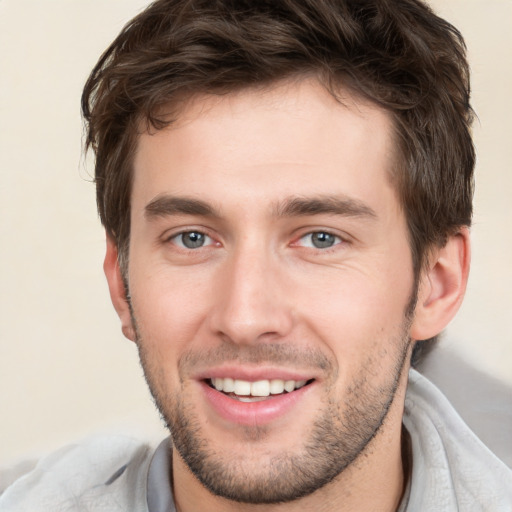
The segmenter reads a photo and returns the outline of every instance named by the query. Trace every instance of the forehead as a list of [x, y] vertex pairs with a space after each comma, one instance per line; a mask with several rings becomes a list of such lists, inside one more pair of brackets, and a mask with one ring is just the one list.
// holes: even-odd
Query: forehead
[[390, 190], [390, 177], [394, 163], [393, 125], [389, 113], [341, 88], [338, 102], [317, 80], [307, 80], [282, 82], [269, 88], [251, 89], [225, 95], [200, 95], [189, 100], [181, 110], [177, 120], [165, 129], [140, 135], [134, 161], [134, 179], [132, 193], [132, 211], [141, 209], [160, 194], [187, 195], [214, 202], [221, 206], [237, 195], [239, 204], [248, 205], [277, 204], [283, 197], [331, 194], [348, 195], [352, 198], [380, 202], [382, 198], [383, 187]]

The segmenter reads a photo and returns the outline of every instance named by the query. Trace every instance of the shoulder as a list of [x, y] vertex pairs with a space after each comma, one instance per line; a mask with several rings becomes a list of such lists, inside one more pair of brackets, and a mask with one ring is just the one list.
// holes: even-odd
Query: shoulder
[[431, 511], [442, 505], [444, 510], [493, 511], [512, 510], [512, 471], [489, 450], [462, 420], [446, 398], [431, 382], [416, 371], [411, 369], [407, 394], [405, 403], [404, 424], [411, 437], [413, 463], [410, 504], [411, 510], [420, 505], [420, 510]]
[[33, 470], [13, 483], [0, 497], [0, 511], [47, 511], [142, 510], [146, 510], [146, 479], [149, 465], [154, 449], [149, 445], [125, 436], [97, 436], [80, 443], [65, 447], [39, 461]]

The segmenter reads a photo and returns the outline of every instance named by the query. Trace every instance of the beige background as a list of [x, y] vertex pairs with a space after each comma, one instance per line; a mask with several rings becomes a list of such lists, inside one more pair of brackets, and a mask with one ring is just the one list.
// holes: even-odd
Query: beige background
[[[0, 466], [43, 453], [94, 432], [120, 431], [156, 440], [164, 434], [144, 383], [134, 347], [123, 339], [109, 298], [101, 267], [105, 239], [96, 214], [90, 164], [81, 159], [81, 123], [79, 113], [79, 99], [82, 85], [101, 52], [123, 26], [146, 2], [135, 0], [0, 0], [0, 443]], [[430, 3], [446, 18], [460, 28], [467, 40], [473, 72], [474, 106], [480, 118], [474, 127], [478, 156], [473, 266], [466, 303], [446, 334], [444, 344], [463, 356], [468, 362], [512, 385], [512, 158], [512, 0], [436, 0]]]

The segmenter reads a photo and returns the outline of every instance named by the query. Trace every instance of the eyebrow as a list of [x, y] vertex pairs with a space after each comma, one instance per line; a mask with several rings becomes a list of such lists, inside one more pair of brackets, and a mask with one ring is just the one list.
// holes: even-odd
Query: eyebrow
[[145, 208], [145, 217], [149, 220], [159, 217], [178, 215], [194, 215], [208, 217], [218, 217], [220, 216], [213, 207], [204, 201], [192, 198], [163, 195], [157, 197], [148, 203]]
[[329, 195], [310, 198], [304, 198], [298, 197], [287, 200], [276, 206], [276, 216], [281, 217], [306, 216], [324, 214], [338, 215], [350, 217], [373, 218], [377, 218], [376, 212], [370, 207], [357, 199], [334, 196]]
[[[376, 218], [377, 214], [371, 207], [356, 199], [327, 195], [329, 196], [305, 197], [293, 197], [277, 203], [273, 206], [273, 217], [295, 217], [325, 214], [338, 215], [350, 217]], [[210, 204], [199, 199], [166, 195], [161, 195], [149, 202], [145, 208], [145, 217], [150, 220], [160, 217], [179, 215], [193, 215], [205, 217], [221, 218], [220, 212]]]

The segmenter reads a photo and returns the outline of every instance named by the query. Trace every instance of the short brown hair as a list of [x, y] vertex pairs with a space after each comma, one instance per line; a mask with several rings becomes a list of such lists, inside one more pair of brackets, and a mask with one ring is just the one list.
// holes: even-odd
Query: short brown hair
[[469, 72], [463, 39], [458, 31], [419, 0], [157, 0], [128, 24], [101, 57], [86, 83], [82, 98], [82, 108], [87, 127], [86, 148], [92, 147], [96, 155], [95, 173], [99, 214], [108, 233], [115, 239], [121, 255], [127, 253], [130, 230], [130, 200], [133, 156], [141, 121], [158, 130], [172, 121], [161, 114], [163, 107], [179, 107], [179, 102], [199, 93], [225, 93], [256, 85], [264, 85], [293, 76], [314, 74], [334, 96], [339, 85], [346, 86], [390, 112], [394, 120], [399, 160], [393, 180], [407, 220], [414, 267], [417, 277], [429, 246], [444, 244], [448, 236], [464, 225], [470, 225], [472, 213], [474, 150], [470, 134], [472, 112], [469, 102]]

